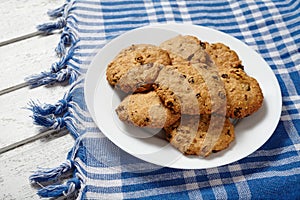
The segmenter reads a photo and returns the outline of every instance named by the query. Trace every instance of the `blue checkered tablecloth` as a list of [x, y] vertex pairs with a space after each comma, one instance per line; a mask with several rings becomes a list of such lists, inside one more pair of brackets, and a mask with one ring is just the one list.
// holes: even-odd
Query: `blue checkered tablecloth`
[[[64, 195], [75, 195], [79, 199], [239, 199], [300, 199], [300, 117], [299, 113], [300, 103], [300, 13], [300, 1], [267, 0], [247, 1], [229, 0], [225, 1], [163, 0], [68, 0], [61, 7], [47, 12], [51, 17], [58, 19], [38, 26], [39, 30], [49, 32], [58, 29], [62, 29], [61, 39], [55, 49], [59, 58], [51, 67], [49, 71], [30, 77], [27, 81], [34, 87], [51, 83], [69, 81], [72, 86], [65, 96], [54, 105], [46, 104], [42, 105], [32, 102], [33, 117], [36, 123], [55, 129], [66, 127], [75, 139], [74, 147], [70, 151], [65, 162], [55, 169], [39, 170], [30, 177], [30, 181], [42, 183], [51, 179], [61, 181], [54, 184], [43, 187], [38, 190], [38, 194], [43, 197], [48, 197]], [[213, 168], [197, 170], [185, 170], [162, 167], [154, 170], [152, 165], [133, 157], [120, 149], [112, 143], [102, 134], [94, 123], [87, 109], [84, 99], [84, 76], [92, 59], [97, 51], [114, 38], [127, 31], [151, 24], [161, 24], [170, 22], [186, 23], [208, 27], [224, 32], [242, 41], [260, 54], [268, 64], [275, 74], [281, 88], [283, 105], [281, 117], [278, 126], [271, 137], [261, 148], [242, 160], [223, 166]], [[73, 177], [65, 181], [58, 179], [62, 174], [73, 169]], [[146, 169], [142, 172], [137, 172], [137, 169]]]

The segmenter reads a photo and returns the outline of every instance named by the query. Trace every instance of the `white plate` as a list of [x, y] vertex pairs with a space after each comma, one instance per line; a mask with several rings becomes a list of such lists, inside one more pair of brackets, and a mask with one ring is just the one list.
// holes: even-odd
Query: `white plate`
[[[282, 101], [280, 88], [276, 78], [271, 69], [259, 54], [237, 39], [226, 34], [212, 29], [200, 26], [184, 24], [166, 24], [162, 25], [154, 25], [141, 28], [130, 31], [116, 38], [109, 43], [98, 52], [90, 66], [86, 77], [85, 88], [85, 99], [89, 110], [98, 127], [111, 141], [125, 151], [143, 160], [157, 165], [175, 168], [190, 169], [199, 169], [215, 167], [231, 163], [247, 156], [255, 151], [265, 143], [270, 137], [274, 131], [280, 118]], [[261, 86], [264, 96], [264, 101], [263, 105], [259, 111], [241, 121], [235, 128], [235, 132], [236, 138], [229, 148], [218, 153], [213, 154], [207, 158], [183, 156], [180, 152], [171, 146], [164, 140], [152, 135], [158, 130], [152, 131], [139, 128], [130, 127], [120, 121], [115, 113], [115, 109], [121, 101], [121, 96], [106, 82], [105, 70], [108, 64], [117, 54], [122, 49], [133, 44], [143, 43], [156, 44], [179, 34], [187, 34], [196, 36], [203, 41], [214, 42], [222, 42], [237, 52], [245, 67], [245, 71], [251, 76], [255, 77]]]

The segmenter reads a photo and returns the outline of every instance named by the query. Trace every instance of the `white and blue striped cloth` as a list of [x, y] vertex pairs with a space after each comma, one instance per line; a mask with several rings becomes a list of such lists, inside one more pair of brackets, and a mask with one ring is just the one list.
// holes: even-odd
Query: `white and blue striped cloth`
[[[78, 199], [233, 199], [300, 199], [300, 81], [300, 0], [263, 0], [249, 1], [229, 0], [225, 1], [217, 0], [198, 1], [192, 0], [68, 0], [63, 6], [47, 13], [52, 17], [56, 17], [57, 21], [44, 24], [38, 27], [41, 31], [51, 32], [56, 29], [63, 29], [61, 38], [56, 49], [59, 59], [51, 67], [50, 71], [29, 77], [28, 82], [34, 87], [51, 83], [68, 81], [73, 84], [71, 90], [67, 91], [65, 96], [54, 105], [38, 105], [32, 101], [33, 116], [35, 123], [56, 129], [66, 127], [75, 138], [74, 148], [70, 150], [66, 161], [56, 168], [48, 170], [39, 170], [29, 178], [32, 182], [41, 182], [52, 180], [57, 180], [56, 184], [41, 188], [37, 193], [43, 197], [47, 197], [76, 194]], [[97, 128], [88, 112], [84, 99], [83, 83], [85, 74], [91, 60], [97, 51], [113, 38], [132, 29], [150, 24], [165, 23], [171, 22], [187, 23], [209, 27], [226, 33], [241, 40], [255, 50], [263, 57], [275, 74], [281, 88], [283, 101], [282, 114], [278, 125], [272, 137], [258, 150], [242, 160], [220, 167], [198, 170], [184, 170], [168, 168], [159, 168], [152, 170], [153, 166], [126, 153], [110, 142]], [[73, 177], [65, 181], [58, 181], [61, 175], [73, 169]], [[137, 172], [137, 168], [145, 170]]]

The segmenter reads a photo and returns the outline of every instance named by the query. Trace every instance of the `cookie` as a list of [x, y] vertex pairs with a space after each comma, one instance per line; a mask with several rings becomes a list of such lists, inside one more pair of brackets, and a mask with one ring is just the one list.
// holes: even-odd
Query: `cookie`
[[213, 152], [217, 152], [226, 149], [235, 138], [234, 132], [234, 128], [229, 119], [216, 115], [204, 115], [196, 116], [184, 115], [179, 120], [169, 127], [165, 127], [164, 129], [166, 133], [166, 138], [170, 143], [172, 145], [185, 155], [195, 155], [208, 156]]
[[178, 113], [185, 114], [193, 115], [217, 113], [224, 114], [226, 113], [226, 102], [224, 97], [225, 93], [223, 83], [218, 76], [217, 72], [208, 72], [206, 65], [188, 65], [176, 64], [178, 65], [167, 66], [161, 70], [155, 82], [154, 88], [158, 95], [161, 99], [165, 106], [173, 110]]
[[116, 109], [116, 112], [120, 120], [132, 125], [140, 127], [157, 128], [162, 128], [165, 126], [169, 126], [178, 120], [181, 115], [174, 113], [163, 105], [158, 95], [153, 91], [145, 93], [137, 93], [129, 95], [124, 99]]
[[165, 41], [158, 46], [168, 51], [171, 56], [172, 54], [171, 60], [172, 58], [172, 65], [177, 64], [183, 64], [182, 61], [184, 60], [189, 62], [190, 63], [204, 63], [211, 64], [212, 61], [206, 52], [200, 45], [200, 40], [197, 38], [193, 36], [188, 35], [182, 36], [183, 35], [179, 35], [177, 36]]
[[264, 98], [262, 91], [256, 79], [247, 75], [245, 71], [239, 68], [233, 68], [229, 70], [225, 68], [219, 68], [220, 77], [224, 83], [226, 94], [227, 108], [227, 112], [226, 116], [233, 118], [243, 118], [248, 116], [252, 114], [258, 110], [262, 106]]
[[[172, 66], [180, 71], [185, 77], [189, 78], [193, 77], [191, 87], [197, 87], [196, 91], [202, 91], [196, 93], [199, 97], [207, 99], [202, 101], [199, 98], [199, 106], [200, 114], [218, 113], [222, 114], [225, 108], [227, 117], [236, 118], [243, 118], [250, 115], [258, 110], [262, 106], [263, 100], [263, 94], [257, 80], [247, 75], [241, 61], [236, 52], [232, 50], [227, 46], [221, 43], [211, 44], [202, 42], [191, 36], [177, 36], [163, 43], [159, 46], [168, 51], [172, 61]], [[198, 70], [199, 75], [198, 76], [191, 72], [191, 66]], [[199, 53], [199, 52], [196, 46], [206, 52]], [[204, 81], [208, 88], [202, 87]], [[200, 106], [201, 102], [205, 104], [205, 106]], [[190, 67], [182, 67], [182, 63], [186, 66]], [[201, 57], [199, 60], [196, 55]], [[210, 102], [207, 98], [211, 98]], [[163, 92], [158, 94], [163, 94]]]
[[202, 46], [209, 55], [218, 68], [219, 74], [221, 78], [224, 83], [226, 93], [227, 107], [227, 116], [233, 118], [243, 118], [248, 116], [257, 111], [262, 105], [264, 97], [261, 89], [256, 79], [250, 76], [244, 71], [244, 67], [237, 53], [224, 44], [220, 43], [216, 43], [212, 44], [206, 42], [204, 43], [201, 42]]
[[[188, 114], [192, 115], [197, 114], [209, 114], [213, 112], [224, 113], [226, 107], [224, 99], [225, 93], [223, 83], [219, 76], [218, 69], [214, 64], [207, 53], [203, 49], [200, 44], [200, 42], [195, 36], [182, 36], [180, 35], [170, 39], [160, 44], [160, 47], [168, 51], [172, 61], [172, 65], [170, 66], [173, 70], [177, 70], [179, 74], [185, 78], [189, 85], [191, 90], [194, 94], [192, 98], [187, 99], [187, 105], [190, 103], [191, 99], [196, 98], [198, 102], [198, 107], [196, 110], [194, 106], [187, 109], [181, 108], [180, 112], [183, 114]], [[161, 84], [161, 73], [157, 79], [158, 86], [156, 90], [158, 94], [164, 102], [164, 104], [179, 113], [180, 104], [184, 103], [175, 99], [175, 95], [184, 95], [182, 94], [176, 94], [169, 91], [168, 83], [164, 82], [164, 85]], [[174, 87], [182, 87], [179, 83]], [[183, 89], [182, 93], [187, 93]], [[169, 96], [173, 93], [173, 97]]]
[[155, 80], [156, 80], [160, 71], [164, 66], [164, 65], [156, 63], [150, 63], [139, 66], [135, 66], [128, 70], [128, 72], [121, 77], [115, 86], [117, 88], [121, 90], [126, 93], [133, 92], [137, 93], [140, 92], [150, 91], [151, 90]]
[[244, 66], [242, 65], [242, 61], [240, 60], [238, 55], [235, 51], [230, 49], [229, 47], [222, 43], [215, 43], [211, 44], [207, 42], [200, 42], [201, 45], [204, 49], [210, 56], [212, 60], [213, 60], [217, 67], [222, 68], [233, 68], [244, 69]]
[[168, 52], [154, 45], [146, 44], [137, 44], [124, 49], [120, 52], [108, 66], [106, 70], [106, 76], [108, 81], [110, 85], [115, 86], [122, 77], [124, 75], [131, 69], [135, 67], [139, 67], [149, 63], [159, 63], [157, 64], [167, 65], [171, 64], [171, 60], [169, 56]]

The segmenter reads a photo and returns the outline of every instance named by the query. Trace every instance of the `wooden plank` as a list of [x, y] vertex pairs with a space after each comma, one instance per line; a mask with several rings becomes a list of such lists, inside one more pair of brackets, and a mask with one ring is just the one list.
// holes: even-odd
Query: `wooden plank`
[[45, 129], [41, 127], [34, 125], [31, 117], [32, 113], [30, 110], [26, 109], [30, 100], [38, 100], [43, 103], [49, 103], [54, 104], [60, 99], [61, 99], [70, 86], [65, 86], [57, 85], [50, 88], [40, 87], [33, 89], [25, 88], [12, 92], [5, 94], [0, 96], [0, 106], [1, 104], [0, 121], [1, 132], [0, 143], [0, 148], [2, 148], [29, 137], [31, 137], [44, 131]]
[[16, 43], [0, 47], [0, 53], [1, 57], [0, 64], [0, 90], [6, 89], [13, 86], [20, 84], [24, 82], [24, 78], [33, 74], [37, 74], [43, 71], [47, 71], [51, 68], [52, 63], [59, 60], [56, 55], [54, 51], [56, 45], [57, 45], [60, 36], [57, 34], [37, 37], [29, 39]]
[[0, 11], [1, 15], [0, 22], [1, 26], [0, 27], [0, 41], [4, 41], [7, 40], [24, 35], [32, 33], [36, 31], [36, 25], [46, 22], [50, 21], [49, 16], [48, 18], [47, 11], [50, 9], [54, 9], [60, 6], [64, 3], [64, 0], [38, 0], [40, 1], [32, 0], [11, 0], [9, 1], [0, 1]]
[[36, 193], [37, 186], [31, 185], [29, 181], [29, 177], [38, 167], [47, 168], [58, 167], [61, 163], [65, 161], [68, 151], [72, 148], [74, 143], [74, 140], [69, 134], [62, 137], [57, 138], [53, 137], [42, 139], [37, 141], [18, 148], [14, 150], [0, 155], [0, 161], [1, 165], [0, 170], [0, 199], [28, 199], [33, 200], [40, 199]]

